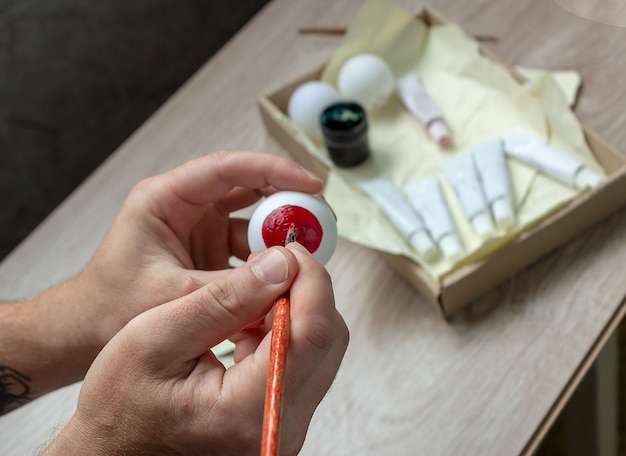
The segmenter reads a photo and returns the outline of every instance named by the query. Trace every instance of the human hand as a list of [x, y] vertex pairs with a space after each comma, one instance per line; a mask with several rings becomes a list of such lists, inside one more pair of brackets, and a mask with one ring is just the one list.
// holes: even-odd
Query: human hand
[[[296, 454], [302, 446], [308, 425], [315, 409], [329, 387], [338, 369], [348, 343], [348, 331], [342, 318], [335, 308], [330, 278], [322, 265], [299, 244], [291, 244], [287, 247], [275, 247], [251, 257], [248, 262], [219, 276], [195, 292], [147, 311], [135, 318], [115, 336], [95, 360], [84, 381], [75, 415], [44, 455], [71, 454], [87, 447], [92, 455], [132, 454], [259, 454], [265, 389], [268, 370], [272, 303], [289, 288], [291, 303], [291, 333], [287, 356], [281, 442], [283, 454]], [[228, 336], [236, 342], [235, 364], [227, 370], [208, 349]]]
[[221, 276], [229, 267], [228, 262], [231, 255], [245, 260], [249, 253], [246, 234], [247, 221], [231, 218], [230, 213], [251, 205], [264, 196], [279, 190], [292, 190], [313, 193], [321, 192], [322, 182], [289, 159], [257, 152], [230, 151], [214, 153], [186, 163], [171, 171], [145, 180], [138, 184], [129, 195], [116, 219], [88, 265], [72, 282], [71, 289], [79, 306], [76, 310], [77, 326], [85, 329], [86, 346], [95, 348], [90, 356], [86, 356], [85, 370], [99, 349], [133, 317], [152, 307], [182, 296]]

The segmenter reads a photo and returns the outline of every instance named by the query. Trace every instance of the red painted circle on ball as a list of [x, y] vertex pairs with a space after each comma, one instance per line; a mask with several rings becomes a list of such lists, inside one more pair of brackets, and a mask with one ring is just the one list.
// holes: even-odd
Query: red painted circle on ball
[[262, 236], [265, 244], [268, 248], [272, 246], [279, 245], [284, 246], [290, 228], [293, 224], [297, 230], [296, 241], [302, 245], [311, 253], [315, 252], [319, 247], [322, 241], [323, 231], [322, 227], [316, 216], [311, 212], [303, 207], [290, 205], [285, 205], [275, 209], [265, 218], [262, 228]]

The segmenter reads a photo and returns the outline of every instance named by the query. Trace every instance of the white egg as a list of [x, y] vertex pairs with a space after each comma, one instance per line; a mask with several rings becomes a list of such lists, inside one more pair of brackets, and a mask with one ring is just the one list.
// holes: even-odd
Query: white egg
[[330, 84], [320, 81], [309, 81], [299, 86], [291, 95], [288, 102], [287, 112], [290, 118], [308, 135], [315, 138], [321, 138], [322, 135], [319, 123], [320, 116], [322, 112], [326, 107], [340, 99], [338, 91]]
[[[251, 251], [262, 251], [274, 245], [284, 245], [286, 238], [284, 227], [293, 224], [298, 231], [295, 240], [305, 247], [324, 264], [330, 259], [335, 249], [338, 235], [335, 216], [328, 204], [318, 197], [304, 193], [288, 191], [282, 191], [273, 194], [261, 201], [250, 218], [248, 229], [248, 242]], [[276, 226], [281, 227], [272, 232]]]
[[377, 108], [384, 104], [394, 90], [394, 75], [389, 65], [381, 57], [371, 54], [359, 54], [346, 61], [341, 68], [338, 77], [338, 85], [339, 91], [343, 97], [353, 100], [362, 105], [365, 109], [372, 110]]

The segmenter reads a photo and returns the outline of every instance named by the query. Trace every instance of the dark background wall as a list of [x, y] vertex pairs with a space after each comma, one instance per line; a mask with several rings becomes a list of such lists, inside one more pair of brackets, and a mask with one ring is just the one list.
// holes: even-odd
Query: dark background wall
[[216, 51], [265, 4], [268, 0], [181, 0], [0, 0], [0, 259], [4, 258], [20, 241]]

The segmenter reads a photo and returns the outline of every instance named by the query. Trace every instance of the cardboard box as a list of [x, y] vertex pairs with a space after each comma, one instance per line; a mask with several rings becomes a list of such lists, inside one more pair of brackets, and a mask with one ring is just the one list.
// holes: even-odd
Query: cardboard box
[[[525, 232], [513, 241], [480, 261], [467, 265], [445, 277], [440, 284], [417, 264], [405, 257], [381, 252], [384, 259], [406, 280], [447, 317], [556, 248], [563, 245], [587, 229], [626, 205], [626, 156], [583, 124], [588, 145], [607, 174], [607, 178], [594, 190], [583, 194], [559, 211]], [[258, 103], [266, 129], [288, 152], [297, 161], [325, 179], [328, 173], [328, 167], [311, 155], [275, 120], [278, 112], [285, 113], [290, 94], [305, 81], [318, 80], [324, 67], [319, 67], [274, 91], [259, 97]], [[419, 16], [427, 25], [435, 25], [447, 22], [439, 13], [427, 7]], [[481, 51], [485, 56], [506, 67], [500, 59], [489, 51], [481, 47]], [[516, 79], [523, 80], [520, 75], [509, 69]]]

